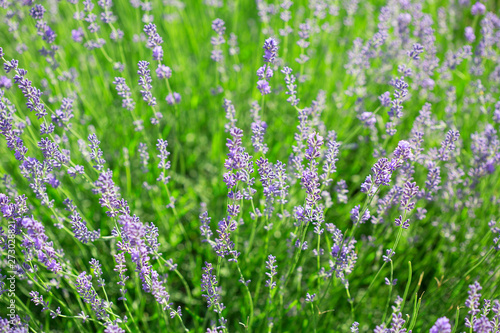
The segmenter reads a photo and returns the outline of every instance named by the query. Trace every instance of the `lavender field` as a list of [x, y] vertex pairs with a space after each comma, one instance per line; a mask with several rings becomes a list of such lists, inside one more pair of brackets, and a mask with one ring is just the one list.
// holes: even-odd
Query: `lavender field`
[[491, 0], [0, 0], [0, 249], [0, 332], [203, 332], [210, 333], [253, 332], [500, 333], [500, 2]]

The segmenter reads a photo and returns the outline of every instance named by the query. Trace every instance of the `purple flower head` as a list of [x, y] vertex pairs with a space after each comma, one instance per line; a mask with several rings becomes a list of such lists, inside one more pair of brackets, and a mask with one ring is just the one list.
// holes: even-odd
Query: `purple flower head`
[[132, 98], [131, 96], [132, 96], [130, 89], [126, 83], [124, 78], [120, 77], [115, 77], [115, 79], [112, 83], [116, 85], [116, 89], [119, 96], [123, 98], [122, 101], [122, 108], [124, 108], [130, 111], [134, 110], [135, 106], [135, 102]]
[[181, 100], [181, 95], [178, 93], [177, 92], [173, 92], [173, 94], [171, 94], [169, 93], [166, 98], [166, 102], [170, 105], [179, 104]]
[[153, 48], [153, 59], [158, 61], [162, 61], [163, 59], [163, 49], [161, 45], [158, 45]]
[[378, 98], [381, 103], [383, 107], [389, 107], [391, 105], [391, 101], [390, 92], [386, 91], [386, 92], [379, 96]]
[[486, 12], [486, 8], [484, 4], [480, 2], [476, 2], [471, 8], [471, 14], [474, 15], [482, 15]]
[[252, 102], [251, 112], [250, 110], [253, 120], [251, 125], [251, 129], [253, 134], [251, 139], [254, 149], [257, 152], [262, 151], [262, 153], [266, 154], [268, 150], [267, 144], [264, 141], [264, 136], [266, 132], [267, 128], [267, 123], [261, 120], [259, 113], [260, 107], [257, 102]]
[[361, 192], [366, 193], [371, 196], [375, 194], [377, 189], [373, 184], [372, 177], [371, 175], [368, 175], [363, 183], [362, 182], [361, 188]]
[[114, 324], [110, 323], [111, 324], [108, 324], [104, 330], [104, 333], [125, 333], [125, 330], [119, 327], [118, 324]]
[[383, 260], [386, 262], [390, 262], [392, 261], [392, 257], [396, 254], [395, 253], [392, 249], [388, 249], [387, 248], [385, 256], [384, 254], [383, 256]]
[[259, 80], [257, 83], [257, 87], [259, 91], [260, 91], [262, 95], [266, 95], [271, 93], [271, 88], [268, 81], [264, 80]]
[[77, 239], [83, 243], [86, 244], [94, 241], [100, 237], [100, 230], [90, 231], [87, 226], [87, 224], [82, 218], [76, 207], [70, 199], [63, 200], [67, 210], [71, 213], [69, 217], [71, 225], [72, 230], [76, 239]]
[[493, 119], [496, 124], [500, 123], [500, 101], [498, 101], [495, 105], [495, 111], [494, 109]]
[[338, 181], [335, 187], [335, 191], [337, 194], [337, 199], [338, 203], [341, 203], [346, 204], [348, 200], [347, 193], [348, 195], [348, 190], [347, 185], [345, 180], [342, 179]]
[[487, 316], [483, 314], [481, 317], [475, 319], [474, 321], [473, 328], [475, 333], [489, 333], [496, 332], [492, 329], [494, 328], [492, 323], [496, 323], [496, 328], [498, 328], [498, 321], [498, 317], [496, 321], [490, 321]]
[[264, 50], [264, 54], [263, 58], [266, 63], [273, 63], [277, 55], [278, 48], [278, 44], [276, 40], [272, 37], [271, 37], [267, 39], [266, 39], [263, 46]]
[[[390, 161], [386, 158], [380, 158], [374, 165], [371, 170], [372, 170], [374, 177], [373, 183], [378, 186], [383, 185], [387, 186], [390, 183], [393, 169], [391, 166]], [[366, 178], [368, 179], [364, 182], [367, 183], [369, 180], [370, 182], [373, 180]]]
[[47, 26], [47, 27], [42, 37], [43, 40], [50, 44], [52, 44], [57, 36], [56, 34], [51, 28]]
[[396, 148], [394, 152], [394, 157], [398, 159], [398, 160], [405, 161], [409, 159], [412, 155], [412, 153], [411, 146], [409, 142], [404, 140], [401, 140]]
[[125, 281], [130, 278], [126, 274], [127, 269], [126, 264], [125, 255], [124, 257], [124, 252], [121, 252], [113, 256], [115, 257], [116, 265], [114, 271], [119, 273], [119, 280], [117, 283], [120, 287], [120, 294], [121, 296], [117, 299], [120, 300], [126, 301], [125, 295], [127, 291], [127, 289], [125, 289]]
[[268, 259], [266, 262], [266, 268], [270, 271], [265, 273], [268, 277], [269, 278], [266, 282], [266, 287], [269, 287], [272, 291], [276, 286], [276, 281], [273, 279], [276, 274], [277, 276], [277, 270], [276, 272], [277, 265], [275, 265], [276, 261], [276, 257], [272, 255], [268, 255]]
[[35, 5], [35, 6], [30, 9], [30, 14], [34, 19], [38, 20], [42, 19], [44, 14], [46, 10], [45, 9], [42, 5], [38, 4]]
[[472, 27], [469, 26], [465, 28], [465, 37], [467, 41], [471, 43], [475, 41], [476, 37], [474, 33], [474, 31]]
[[49, 302], [43, 300], [43, 296], [38, 293], [40, 292], [35, 291], [31, 291], [29, 294], [31, 298], [31, 300], [36, 306], [41, 305], [42, 307], [42, 312], [49, 310]]
[[316, 296], [316, 294], [315, 293], [311, 295], [312, 294], [307, 293], [306, 296], [306, 302], [311, 303], [312, 301], [313, 303]]
[[231, 100], [227, 99], [224, 99], [223, 107], [225, 111], [226, 115], [227, 122], [224, 127], [225, 127], [225, 131], [228, 132], [233, 128], [236, 126], [237, 119], [236, 118], [236, 113], [234, 105], [233, 105]]
[[172, 75], [172, 70], [168, 66], [161, 64], [157, 67], [156, 71], [157, 77], [160, 79], [170, 79]]
[[106, 161], [102, 158], [103, 154], [102, 150], [99, 147], [100, 142], [97, 138], [96, 134], [92, 134], [88, 136], [88, 141], [91, 143], [88, 145], [91, 151], [90, 156], [92, 160], [96, 163], [92, 166], [97, 170], [99, 171], [103, 170], [103, 166], [105, 162]]
[[[13, 59], [4, 63], [4, 69], [6, 73], [10, 73], [12, 70], [16, 70], [18, 67], [18, 60]], [[22, 84], [24, 83], [22, 80], [27, 73], [27, 71], [23, 70], [20, 69], [20, 74], [17, 82], [16, 80], [16, 83], [18, 83], [18, 81]], [[31, 86], [31, 81], [28, 81], [30, 86]]]
[[203, 272], [201, 282], [202, 296], [206, 299], [208, 308], [214, 307], [214, 311], [220, 314], [225, 308], [224, 304], [220, 302], [221, 298], [220, 293], [220, 287], [218, 286], [218, 282], [215, 275], [212, 274], [213, 270], [213, 267], [211, 263], [205, 262], [205, 267], [203, 268]]
[[324, 142], [323, 137], [317, 133], [311, 133], [308, 138], [307, 142], [308, 146], [305, 152], [305, 157], [310, 161], [320, 156], [320, 150]]
[[264, 65], [257, 70], [257, 76], [262, 79], [270, 79], [273, 75], [274, 73], [272, 69], [266, 65]]
[[[480, 292], [482, 289], [481, 285], [477, 281], [473, 284], [469, 285], [468, 297], [465, 303], [465, 306], [470, 309], [467, 313], [473, 316], [474, 316], [480, 312], [480, 300], [481, 294]], [[470, 326], [465, 325], [469, 328]]]
[[147, 47], [152, 49], [156, 46], [158, 46], [162, 44], [163, 43], [163, 39], [161, 37], [157, 32], [157, 28], [155, 24], [154, 23], [150, 23], [145, 25], [143, 30], [146, 34], [148, 36], [148, 40]]
[[408, 56], [414, 60], [416, 60], [420, 59], [420, 54], [424, 52], [424, 50], [423, 46], [418, 43], [414, 43], [416, 44], [413, 44], [412, 49], [411, 51], [408, 51]]
[[112, 31], [110, 34], [110, 39], [115, 41], [119, 41], [119, 40], [123, 39], [124, 35], [124, 32], [122, 30], [118, 29], [116, 31]]
[[360, 223], [364, 223], [369, 220], [371, 216], [369, 211], [367, 208], [364, 213], [362, 217], [360, 217], [360, 205], [356, 205], [351, 211], [351, 220], [352, 220], [354, 224]]
[[148, 103], [149, 106], [156, 106], [156, 98], [152, 96], [152, 84], [151, 86], [152, 79], [150, 73], [149, 66], [149, 62], [145, 61], [138, 61], [138, 69], [137, 73], [140, 77], [138, 81], [139, 84], [142, 88], [141, 92], [144, 101]]
[[421, 86], [426, 89], [431, 90], [433, 90], [435, 85], [435, 81], [433, 79], [429, 78], [424, 78], [426, 79], [422, 80]]
[[12, 83], [11, 79], [10, 79], [6, 76], [1, 76], [0, 79], [0, 88], [9, 89], [12, 87]]
[[409, 221], [411, 220], [407, 219], [403, 221], [403, 217], [401, 215], [395, 219], [395, 222], [396, 226], [400, 226], [404, 229], [408, 229], [410, 225]]
[[101, 276], [103, 273], [100, 262], [94, 258], [92, 258], [90, 262], [91, 267], [94, 277], [97, 279], [98, 283], [97, 282], [98, 287], [104, 287], [105, 283], [104, 279]]
[[419, 193], [419, 188], [416, 184], [416, 182], [413, 182], [407, 181], [404, 185], [403, 193], [401, 199], [401, 208], [409, 212], [415, 208], [415, 203], [410, 201], [417, 195], [418, 191]]
[[224, 34], [226, 29], [225, 27], [225, 23], [222, 19], [216, 18], [212, 23], [212, 28], [218, 35], [222, 35]]
[[202, 203], [201, 207], [202, 211], [199, 217], [200, 221], [200, 227], [201, 235], [205, 238], [201, 241], [203, 242], [207, 242], [211, 240], [211, 235], [212, 237], [213, 233], [210, 228], [211, 217], [208, 216], [208, 212], [206, 209], [206, 204]]
[[376, 122], [376, 118], [372, 112], [364, 112], [357, 116], [357, 118], [363, 123], [363, 125], [368, 128], [373, 128]]
[[99, 320], [103, 320], [109, 317], [109, 315], [106, 311], [106, 307], [105, 303], [99, 297], [96, 292], [92, 287], [92, 276], [85, 273], [87, 272], [82, 272], [77, 278], [75, 284], [76, 289], [79, 295], [83, 298], [84, 302], [90, 305], [96, 316]]
[[166, 170], [170, 169], [171, 163], [167, 159], [170, 154], [171, 153], [167, 151], [168, 142], [167, 141], [162, 139], [158, 139], [158, 143], [156, 144], [157, 150], [160, 152], [157, 156], [160, 160], [158, 167], [161, 171], [160, 175], [157, 179], [157, 181], [166, 184], [170, 181], [170, 176], [166, 176]]
[[290, 96], [287, 98], [287, 102], [288, 102], [293, 106], [299, 105], [298, 104], [300, 100], [300, 99], [297, 98], [297, 84], [295, 84], [296, 79], [295, 75], [292, 74], [292, 69], [286, 66], [280, 71], [286, 75], [285, 80], [287, 90], [286, 94]]
[[450, 130], [446, 135], [445, 140], [441, 143], [441, 147], [438, 151], [439, 160], [446, 161], [450, 159], [450, 153], [454, 151], [456, 147], [455, 142], [459, 140], [460, 134], [458, 131]]

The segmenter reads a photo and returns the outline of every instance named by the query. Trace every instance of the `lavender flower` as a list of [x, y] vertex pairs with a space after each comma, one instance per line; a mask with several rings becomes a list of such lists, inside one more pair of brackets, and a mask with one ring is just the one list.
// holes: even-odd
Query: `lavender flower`
[[138, 83], [142, 88], [141, 92], [144, 101], [148, 103], [149, 106], [156, 106], [156, 98], [152, 96], [152, 87], [151, 83], [152, 81], [149, 68], [149, 62], [145, 61], [138, 61], [138, 69], [137, 73], [140, 77]]
[[296, 106], [298, 105], [300, 101], [301, 100], [297, 98], [297, 86], [295, 83], [296, 79], [295, 75], [292, 74], [292, 69], [286, 66], [280, 71], [285, 75], [285, 81], [287, 90], [286, 94], [290, 96], [287, 98], [287, 102], [289, 102], [292, 106]]
[[49, 310], [49, 302], [43, 300], [43, 296], [42, 296], [36, 291], [31, 291], [29, 294], [31, 298], [31, 300], [36, 306], [41, 305], [42, 307], [42, 312]]
[[166, 185], [169, 181], [170, 180], [170, 176], [166, 176], [166, 172], [169, 168], [170, 170], [171, 162], [166, 160], [170, 154], [171, 153], [167, 151], [168, 142], [167, 141], [162, 139], [158, 139], [158, 142], [156, 146], [159, 153], [157, 156], [160, 160], [158, 167], [161, 171], [159, 176], [156, 180]]
[[30, 14], [34, 19], [38, 20], [43, 19], [43, 16], [46, 10], [45, 9], [42, 5], [38, 4], [35, 5], [35, 6], [30, 9]]
[[74, 233], [76, 239], [87, 245], [88, 242], [93, 242], [100, 237], [100, 230], [89, 231], [87, 224], [82, 218], [76, 207], [70, 199], [67, 199], [63, 201], [67, 210], [71, 213], [69, 217], [71, 221], [71, 227]]
[[16, 70], [16, 74], [14, 77], [14, 81], [22, 92], [27, 101], [26, 104], [27, 108], [31, 111], [35, 111], [35, 113], [38, 119], [44, 118], [47, 114], [45, 104], [41, 100], [42, 92], [34, 87], [33, 87], [31, 82], [25, 77], [28, 71], [17, 67], [17, 60], [11, 60], [10, 62], [4, 63], [4, 70], [8, 73], [12, 70]]
[[388, 91], [386, 91], [386, 92], [379, 96], [378, 98], [381, 103], [382, 106], [385, 107], [389, 107], [391, 104], [390, 92]]
[[146, 144], [144, 143], [139, 143], [138, 150], [139, 155], [141, 163], [141, 168], [143, 172], [144, 173], [145, 173], [149, 172], [148, 165], [149, 157], [148, 148]]
[[408, 51], [408, 55], [411, 59], [415, 60], [419, 60], [420, 58], [420, 54], [423, 53], [424, 49], [423, 46], [417, 43], [415, 43], [414, 45], [413, 43], [412, 50], [410, 51]]
[[257, 87], [263, 96], [264, 95], [268, 94], [272, 91], [268, 81], [273, 75], [273, 71], [271, 67], [275, 60], [277, 54], [278, 46], [277, 42], [274, 38], [270, 37], [264, 43], [264, 60], [265, 64], [257, 71], [257, 76], [261, 79], [257, 83]]
[[160, 79], [170, 79], [172, 75], [172, 71], [169, 67], [162, 64], [159, 64], [156, 70], [157, 77]]
[[314, 300], [316, 296], [316, 294], [312, 294], [312, 295], [308, 293], [306, 295], [306, 302], [310, 303], [314, 302]]
[[468, 313], [471, 317], [465, 319], [465, 327], [473, 327], [476, 317], [475, 317], [480, 311], [479, 307], [480, 305], [479, 301], [481, 296], [480, 291], [482, 288], [478, 281], [473, 284], [469, 285], [469, 290], [468, 292], [469, 296], [465, 302], [465, 306], [470, 309]]
[[181, 100], [181, 96], [179, 93], [175, 92], [171, 93], [169, 93], [166, 97], [166, 102], [170, 105], [179, 104]]
[[218, 18], [212, 22], [212, 29], [216, 32], [216, 36], [211, 38], [211, 43], [214, 47], [214, 49], [211, 54], [211, 58], [214, 62], [219, 63], [223, 62], [224, 58], [220, 45], [224, 44], [225, 42], [224, 34], [226, 29], [224, 25], [225, 25], [224, 21]]
[[104, 289], [105, 283], [105, 282], [103, 278], [102, 279], [102, 274], [103, 274], [100, 262], [94, 258], [92, 258], [90, 262], [90, 263], [94, 277], [97, 279], [97, 283], [98, 287], [103, 287]]
[[208, 212], [206, 209], [206, 204], [202, 203], [201, 207], [202, 211], [199, 217], [200, 221], [200, 225], [201, 235], [205, 238], [201, 241], [204, 242], [209, 242], [211, 241], [211, 237], [213, 234], [210, 228], [211, 217], [208, 216]]
[[277, 258], [272, 255], [268, 255], [268, 259], [266, 262], [266, 268], [270, 271], [265, 273], [268, 277], [268, 280], [266, 280], [266, 287], [269, 287], [270, 291], [276, 287], [276, 281], [274, 281], [273, 277], [277, 275], [277, 270], [276, 272], [277, 265], [273, 265], [276, 263], [276, 259]]
[[342, 179], [338, 181], [336, 186], [335, 187], [335, 191], [337, 194], [337, 199], [338, 203], [341, 203], [346, 204], [348, 200], [347, 194], [348, 194], [347, 184], [346, 184], [345, 180]]
[[[267, 129], [267, 125], [266, 122], [262, 121], [260, 115], [259, 116], [260, 107], [257, 102], [253, 102], [251, 108], [251, 114], [253, 121], [251, 125], [251, 129], [253, 134], [251, 139], [253, 147], [255, 152], [261, 152], [264, 154], [266, 154], [268, 150], [267, 144], [264, 143], [264, 136]], [[230, 124], [226, 124], [226, 127]]]
[[205, 267], [203, 268], [203, 272], [201, 282], [201, 286], [203, 294], [201, 295], [206, 299], [208, 308], [214, 307], [214, 311], [217, 313], [222, 314], [222, 312], [225, 308], [224, 304], [220, 301], [221, 299], [220, 292], [221, 288], [218, 286], [218, 282], [215, 275], [212, 274], [213, 268], [211, 263], [205, 262]]
[[115, 272], [118, 272], [119, 276], [119, 282], [116, 283], [120, 286], [120, 294], [121, 296], [117, 299], [119, 300], [123, 300], [125, 303], [127, 300], [125, 296], [127, 290], [125, 287], [125, 282], [130, 278], [126, 274], [127, 269], [126, 265], [126, 261], [123, 252], [122, 252], [115, 255], [114, 256], [116, 263], [116, 265], [114, 269]]
[[388, 186], [391, 180], [392, 174], [396, 169], [401, 167], [405, 161], [411, 158], [412, 154], [410, 144], [406, 141], [403, 140], [399, 142], [397, 147], [394, 151], [394, 159], [381, 158], [377, 161], [372, 168], [373, 178], [370, 174], [361, 186], [361, 191], [371, 196], [375, 194], [377, 190], [380, 186]]
[[105, 333], [125, 333], [125, 331], [116, 324], [108, 324], [104, 330]]
[[330, 269], [326, 274], [327, 278], [333, 275], [339, 279], [344, 286], [348, 285], [347, 275], [351, 273], [357, 260], [357, 256], [355, 247], [356, 241], [353, 237], [345, 239], [342, 231], [332, 224], [326, 224], [326, 229], [331, 235], [333, 243], [330, 253], [331, 257], [330, 265]]
[[386, 254], [382, 256], [383, 260], [386, 262], [390, 262], [392, 261], [392, 257], [396, 254], [395, 253], [392, 249], [387, 249], [386, 252]]
[[225, 99], [224, 100], [223, 107], [225, 111], [226, 115], [227, 122], [224, 127], [226, 132], [229, 132], [231, 128], [235, 127], [237, 121], [236, 116], [236, 112], [233, 104], [232, 104], [231, 100]]
[[0, 89], [2, 88], [7, 90], [11, 88], [12, 86], [12, 80], [5, 76], [1, 76], [0, 79]]
[[369, 220], [371, 216], [369, 210], [367, 209], [364, 211], [363, 216], [360, 217], [360, 205], [356, 205], [351, 211], [351, 219], [355, 224], [359, 222], [360, 223], [364, 223]]
[[93, 287], [91, 282], [92, 278], [91, 275], [87, 275], [86, 272], [82, 272], [76, 279], [75, 287], [79, 295], [83, 298], [84, 302], [90, 305], [96, 316], [98, 320], [103, 320], [108, 319], [109, 315], [106, 311], [106, 305], [102, 300], [97, 294]]
[[277, 41], [273, 38], [271, 37], [267, 39], [266, 39], [263, 46], [264, 50], [264, 54], [263, 59], [264, 57], [264, 62], [269, 63], [273, 63], [277, 55], [278, 45]]
[[474, 32], [473, 28], [469, 26], [465, 28], [465, 37], [467, 41], [471, 43], [475, 41], [476, 37], [474, 33]]
[[94, 162], [95, 163], [93, 166], [96, 170], [101, 171], [103, 170], [105, 161], [102, 157], [103, 156], [103, 152], [102, 151], [99, 147], [100, 142], [97, 138], [96, 134], [93, 134], [89, 135], [88, 140], [91, 143], [87, 146], [91, 149], [90, 156], [90, 157]]
[[474, 15], [482, 15], [486, 12], [486, 8], [484, 4], [478, 1], [473, 6], [472, 4], [471, 10], [471, 14]]
[[123, 98], [122, 101], [122, 108], [124, 108], [129, 111], [133, 111], [135, 107], [135, 101], [132, 99], [131, 94], [132, 96], [130, 89], [127, 85], [124, 78], [119, 77], [115, 77], [113, 84], [115, 84], [119, 96]]
[[157, 32], [157, 29], [155, 24], [151, 23], [144, 25], [144, 31], [148, 37], [147, 47], [153, 50], [153, 59], [158, 61], [162, 61], [163, 57], [163, 50], [161, 44], [163, 43], [163, 39], [161, 37]]
[[417, 183], [413, 182], [407, 181], [404, 185], [403, 196], [402, 194], [401, 202], [401, 206], [404, 211], [408, 212], [414, 209], [415, 207], [415, 203], [410, 201], [418, 194], [419, 188], [416, 184]]
[[455, 142], [459, 139], [460, 135], [458, 131], [456, 131], [450, 130], [447, 134], [445, 140], [441, 143], [441, 147], [438, 152], [440, 160], [445, 161], [449, 160], [450, 156], [450, 152], [451, 152], [456, 149]]
[[339, 152], [340, 143], [336, 142], [336, 141], [332, 139], [327, 142], [327, 150], [325, 154], [325, 162], [323, 166], [323, 174], [321, 174], [320, 178], [322, 181], [322, 185], [326, 187], [330, 185], [332, 181], [329, 177], [332, 173], [336, 172], [336, 163], [338, 160], [337, 156]]

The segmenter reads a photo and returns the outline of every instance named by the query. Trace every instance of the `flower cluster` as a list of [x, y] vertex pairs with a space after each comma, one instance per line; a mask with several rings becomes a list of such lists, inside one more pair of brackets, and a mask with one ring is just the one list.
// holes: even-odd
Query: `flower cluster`
[[264, 52], [264, 56], [263, 56], [265, 64], [257, 70], [257, 75], [260, 80], [257, 83], [257, 87], [263, 96], [271, 93], [271, 88], [269, 84], [269, 79], [273, 76], [274, 72], [272, 68], [277, 55], [278, 47], [278, 43], [274, 38], [270, 37], [271, 38], [266, 39], [263, 46]]

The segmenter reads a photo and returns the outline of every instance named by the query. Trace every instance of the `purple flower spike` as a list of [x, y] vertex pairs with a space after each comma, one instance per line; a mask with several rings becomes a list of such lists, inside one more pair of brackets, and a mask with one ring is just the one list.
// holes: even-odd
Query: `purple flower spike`
[[480, 2], [476, 2], [471, 8], [471, 14], [474, 15], [482, 15], [486, 12], [486, 8], [484, 4]]
[[474, 33], [474, 32], [473, 28], [469, 26], [465, 28], [465, 37], [467, 41], [471, 43], [475, 41], [476, 37]]
[[271, 37], [267, 39], [266, 40], [263, 47], [265, 51], [265, 53], [263, 57], [265, 62], [268, 63], [273, 63], [276, 57], [278, 48], [278, 44], [276, 40], [272, 37]]
[[42, 5], [38, 4], [35, 5], [35, 6], [30, 9], [30, 14], [34, 19], [38, 20], [42, 19], [44, 14], [46, 10], [45, 9]]

